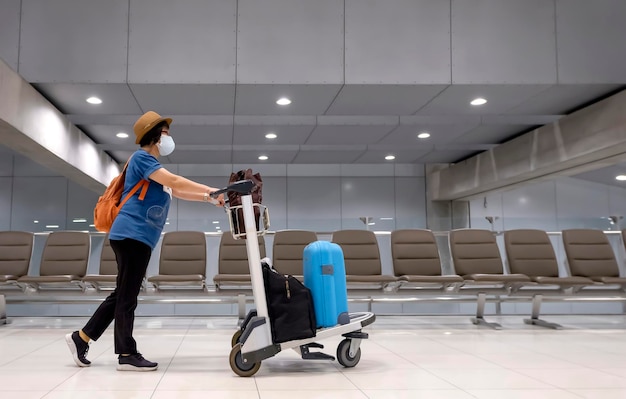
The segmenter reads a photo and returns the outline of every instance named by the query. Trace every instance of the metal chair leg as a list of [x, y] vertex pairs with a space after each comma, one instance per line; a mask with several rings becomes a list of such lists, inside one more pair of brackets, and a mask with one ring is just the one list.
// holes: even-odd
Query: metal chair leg
[[535, 325], [548, 328], [557, 329], [562, 329], [562, 326], [556, 323], [547, 322], [547, 321], [539, 319], [540, 309], [542, 301], [542, 295], [538, 294], [533, 296], [532, 305], [532, 313], [530, 319], [524, 319], [524, 324]]
[[0, 295], [0, 325], [7, 324], [6, 308], [6, 304], [5, 297], [4, 295]]
[[487, 322], [484, 318], [484, 309], [486, 302], [486, 293], [478, 293], [477, 300], [477, 304], [476, 317], [471, 319], [472, 323], [476, 325], [484, 326], [492, 328], [498, 330], [502, 328], [500, 324], [492, 322]]

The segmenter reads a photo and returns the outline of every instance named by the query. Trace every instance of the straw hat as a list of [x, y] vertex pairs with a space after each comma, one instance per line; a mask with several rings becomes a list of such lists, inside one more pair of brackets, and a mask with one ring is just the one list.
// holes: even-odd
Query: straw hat
[[157, 113], [153, 111], [148, 111], [140, 117], [134, 125], [134, 132], [136, 136], [136, 144], [139, 144], [144, 135], [148, 132], [155, 126], [161, 122], [166, 121], [168, 125], [171, 125], [173, 119], [169, 118], [163, 118]]

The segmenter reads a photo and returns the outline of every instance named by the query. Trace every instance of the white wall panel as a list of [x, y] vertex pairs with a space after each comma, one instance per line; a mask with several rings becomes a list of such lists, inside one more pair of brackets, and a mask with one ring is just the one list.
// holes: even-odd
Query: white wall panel
[[502, 193], [503, 230], [520, 229], [538, 229], [548, 231], [554, 231], [558, 229], [558, 225], [556, 217], [557, 214], [556, 209], [558, 205], [556, 202], [556, 186], [554, 180], [525, 186]]
[[394, 182], [395, 200], [395, 218], [393, 227], [388, 230], [410, 228], [427, 228], [426, 211], [426, 203], [425, 178], [421, 177], [417, 178], [400, 177], [396, 177]]
[[[69, 230], [93, 230], [88, 226], [93, 223], [93, 211], [99, 195], [92, 191], [69, 180], [68, 179], [67, 204], [67, 211], [66, 228]], [[85, 218], [86, 222], [78, 221]]]
[[31, 82], [92, 82], [99, 83], [126, 82], [126, 74], [128, 21], [128, 0], [110, 0], [106, 1], [88, 0], [23, 0], [22, 5], [22, 18], [19, 73]]
[[559, 83], [626, 83], [626, 39], [626, 23], [626, 2], [622, 0], [556, 0], [556, 20], [558, 67], [558, 73]]
[[[170, 223], [169, 230], [184, 230], [212, 232], [217, 231], [218, 225], [222, 231], [226, 231], [230, 230], [227, 217], [223, 209], [203, 202], [179, 200], [174, 200], [171, 205], [168, 217]], [[190, 177], [193, 181], [213, 187], [220, 188], [226, 185], [227, 178], [211, 177]], [[220, 223], [212, 223], [217, 220]]]
[[178, 0], [174, 2], [166, 0], [132, 0], [130, 4], [130, 19], [128, 80], [133, 83], [235, 83], [236, 28], [236, 2], [228, 0]]
[[2, 0], [1, 4], [0, 21], [0, 59], [4, 60], [14, 71], [18, 70], [19, 41], [20, 27], [20, 0]]
[[562, 178], [556, 182], [556, 208], [558, 221], [560, 230], [572, 228], [592, 228], [608, 230], [611, 226], [607, 216], [610, 216], [609, 207], [609, 193], [608, 186], [596, 183], [584, 181], [576, 179]]
[[0, 231], [7, 230], [11, 230], [11, 217], [12, 197], [12, 193], [13, 177], [0, 177], [0, 187], [2, 187], [2, 190], [0, 190]]
[[345, 23], [345, 82], [355, 84], [413, 84], [450, 83], [450, 5], [449, 1], [413, 0], [346, 0]]
[[[12, 230], [39, 231], [66, 230], [67, 191], [68, 181], [65, 177], [15, 177], [13, 182], [12, 203], [12, 221], [11, 226]], [[58, 229], [46, 228], [46, 225], [59, 225]], [[40, 222], [35, 224], [34, 220]]]
[[538, 0], [510, 1], [496, 0], [452, 0], [452, 83], [556, 83], [557, 77], [556, 70], [554, 19], [554, 5], [552, 1]]
[[13, 151], [6, 148], [0, 145], [0, 176], [13, 176], [13, 166], [14, 160]]
[[330, 84], [343, 82], [343, 41], [344, 5], [342, 0], [264, 0], [239, 0], [238, 5], [237, 68], [237, 82], [242, 83], [321, 83]]
[[[384, 218], [394, 217], [395, 209], [395, 186], [393, 178], [379, 177], [344, 177], [341, 181], [341, 203], [342, 229], [361, 229], [380, 230], [380, 225], [384, 226], [382, 230], [391, 230], [393, 226], [393, 220], [380, 220]], [[368, 227], [359, 219], [362, 217], [372, 217], [371, 223], [377, 223]]]
[[[503, 218], [508, 216], [503, 214], [502, 199], [502, 193], [497, 193], [481, 197], [474, 200], [470, 201], [470, 207], [469, 211], [470, 221], [470, 228], [477, 229], [482, 229], [500, 231], [502, 230]], [[492, 225], [485, 217], [491, 217], [493, 221]]]
[[608, 188], [609, 192], [609, 216], [617, 216], [618, 220], [616, 225], [612, 226], [612, 230], [620, 230], [626, 227], [626, 189], [611, 186]]
[[288, 179], [287, 187], [287, 212], [288, 224], [287, 228], [292, 229], [306, 229], [316, 231], [332, 231], [341, 229], [341, 179], [337, 177], [300, 177]]
[[30, 177], [51, 176], [59, 176], [59, 174], [52, 170], [24, 156], [15, 153], [13, 156], [14, 161], [13, 168], [13, 172], [14, 176]]
[[290, 179], [283, 177], [264, 177], [263, 173], [260, 171], [263, 182], [263, 204], [268, 207], [271, 225], [269, 229], [274, 231], [286, 229], [288, 224], [287, 217], [288, 212], [287, 205], [287, 186]]

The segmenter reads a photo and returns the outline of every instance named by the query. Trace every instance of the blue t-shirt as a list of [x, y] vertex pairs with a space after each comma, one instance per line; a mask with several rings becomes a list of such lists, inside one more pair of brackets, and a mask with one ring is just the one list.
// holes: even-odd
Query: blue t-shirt
[[115, 219], [109, 234], [109, 239], [120, 240], [127, 238], [135, 239], [148, 245], [154, 249], [159, 239], [167, 217], [171, 200], [171, 189], [149, 179], [150, 174], [163, 167], [156, 158], [145, 151], [140, 149], [133, 154], [128, 165], [125, 178], [124, 190], [122, 200], [140, 180], [144, 179], [150, 182], [146, 196], [142, 201], [138, 199], [142, 189], [138, 190], [124, 205]]

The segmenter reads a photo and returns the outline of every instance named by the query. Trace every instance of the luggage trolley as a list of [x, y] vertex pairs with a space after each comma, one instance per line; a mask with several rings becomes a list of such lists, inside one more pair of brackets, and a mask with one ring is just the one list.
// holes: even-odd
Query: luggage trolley
[[[292, 349], [301, 355], [302, 359], [322, 359], [335, 360], [335, 357], [319, 352], [310, 352], [310, 348], [323, 348], [323, 346], [315, 341], [338, 335], [345, 337], [338, 345], [336, 353], [338, 362], [345, 367], [353, 367], [357, 365], [361, 356], [360, 344], [362, 339], [368, 339], [368, 334], [360, 330], [375, 321], [375, 315], [371, 312], [349, 313], [349, 323], [317, 329], [314, 337], [278, 343], [273, 342], [267, 304], [257, 235], [265, 234], [269, 226], [269, 215], [266, 207], [259, 204], [253, 204], [251, 194], [254, 184], [251, 180], [242, 180], [210, 194], [214, 198], [228, 191], [234, 191], [241, 194], [242, 206], [224, 206], [229, 218], [232, 233], [235, 240], [245, 237], [255, 308], [250, 311], [233, 336], [231, 342], [232, 348], [229, 358], [230, 367], [237, 376], [248, 377], [254, 375], [260, 368], [262, 360], [269, 358], [286, 349]], [[233, 221], [233, 215], [243, 214], [246, 232], [239, 232]], [[257, 232], [254, 207], [260, 207], [261, 219], [260, 231]], [[245, 234], [252, 231], [256, 234]], [[237, 212], [240, 208], [243, 212]]]

